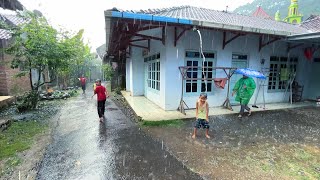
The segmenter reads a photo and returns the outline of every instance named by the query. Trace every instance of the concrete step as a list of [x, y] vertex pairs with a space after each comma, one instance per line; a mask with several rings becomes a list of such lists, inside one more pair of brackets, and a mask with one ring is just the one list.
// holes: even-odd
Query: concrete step
[[0, 109], [8, 107], [10, 105], [15, 102], [16, 98], [15, 100], [15, 97], [9, 96], [0, 96]]

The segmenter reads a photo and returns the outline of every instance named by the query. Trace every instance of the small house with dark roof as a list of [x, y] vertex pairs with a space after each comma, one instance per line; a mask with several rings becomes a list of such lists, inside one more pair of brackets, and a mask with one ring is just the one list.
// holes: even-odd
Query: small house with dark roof
[[[185, 107], [194, 108], [196, 101], [202, 91], [207, 93], [210, 106], [219, 106], [223, 105], [229, 108], [229, 103], [235, 104], [233, 97], [229, 96], [235, 83], [241, 76], [231, 72], [236, 68], [250, 68], [264, 72], [267, 78], [264, 82], [257, 82], [257, 86], [262, 83], [261, 87], [265, 93], [265, 101], [269, 103], [289, 101], [288, 85], [293, 81], [305, 90], [293, 95], [297, 101], [304, 99], [314, 99], [319, 95], [320, 82], [314, 78], [319, 77], [320, 73], [319, 69], [320, 63], [313, 60], [320, 57], [319, 44], [313, 43], [319, 39], [318, 34], [311, 38], [313, 41], [295, 39], [297, 35], [314, 33], [314, 29], [299, 25], [291, 24], [284, 22], [278, 22], [269, 18], [263, 18], [188, 6], [181, 6], [171, 8], [142, 10], [138, 11], [126, 11], [115, 8], [105, 11], [106, 35], [106, 50], [105, 61], [118, 63], [117, 75], [114, 81], [121, 85], [134, 96], [144, 96], [165, 110], [174, 110]], [[262, 102], [261, 89], [257, 102]], [[255, 97], [250, 103], [254, 103]]]

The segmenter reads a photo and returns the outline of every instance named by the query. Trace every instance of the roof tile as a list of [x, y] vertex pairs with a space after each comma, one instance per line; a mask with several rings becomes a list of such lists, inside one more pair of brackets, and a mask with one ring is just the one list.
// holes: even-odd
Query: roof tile
[[160, 9], [149, 9], [149, 12], [143, 11], [138, 11], [134, 13], [138, 13], [149, 14], [157, 16], [163, 16], [175, 18], [187, 19], [199, 21], [203, 21], [220, 24], [240, 26], [241, 27], [256, 28], [274, 31], [288, 32], [293, 34], [297, 34], [308, 33], [308, 29], [298, 25], [295, 25], [283, 22], [279, 22], [272, 19], [268, 19], [251, 16], [238, 14], [229, 12], [226, 12], [190, 6], [180, 6], [178, 7], [174, 7], [167, 9], [168, 8]]
[[303, 27], [314, 32], [320, 32], [320, 15], [316, 16], [318, 15], [313, 15], [301, 24], [301, 27]]
[[11, 38], [11, 34], [8, 30], [2, 29], [0, 29], [0, 39], [10, 39]]

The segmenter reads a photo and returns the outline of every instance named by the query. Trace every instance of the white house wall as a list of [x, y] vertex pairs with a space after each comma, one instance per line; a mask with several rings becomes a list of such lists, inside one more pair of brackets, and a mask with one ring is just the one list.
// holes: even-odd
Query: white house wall
[[144, 72], [142, 67], [144, 66], [143, 58], [142, 56], [141, 49], [137, 48], [132, 48], [132, 54], [130, 60], [130, 83], [130, 87], [131, 95], [134, 96], [140, 96], [144, 95]]
[[[306, 99], [313, 99], [313, 100], [320, 96], [320, 83], [319, 79], [320, 75], [320, 62], [314, 62], [306, 60], [304, 60], [302, 65], [304, 72], [304, 74], [302, 82], [304, 82], [304, 96], [302, 96]], [[319, 58], [320, 58], [320, 52], [319, 50], [315, 53], [314, 57]]]
[[[259, 53], [259, 37], [255, 35], [242, 36], [228, 44], [226, 46], [224, 50], [222, 50], [222, 44], [223, 36], [222, 32], [214, 31], [201, 30], [203, 42], [203, 50], [209, 52], [215, 52], [217, 61], [215, 66], [220, 67], [231, 67], [232, 59], [232, 53], [239, 53], [248, 55], [248, 67], [254, 69], [260, 70], [261, 66], [259, 61], [263, 58], [266, 60], [265, 67], [270, 67], [270, 56], [282, 56], [286, 57], [288, 56], [286, 43], [278, 41], [265, 47]], [[181, 78], [180, 73], [177, 67], [185, 65], [185, 51], [190, 50], [199, 50], [199, 37], [197, 32], [189, 31], [182, 36], [178, 42], [176, 47], [173, 46], [174, 32], [173, 28], [167, 31], [166, 47], [167, 62], [166, 65], [166, 90], [167, 94], [166, 97], [165, 110], [176, 110], [179, 104], [181, 95]], [[223, 104], [227, 94], [227, 84], [225, 89], [219, 89], [214, 86], [213, 89], [213, 93], [208, 93], [208, 101], [211, 106], [219, 106]], [[282, 92], [268, 92], [266, 85], [265, 88], [265, 99], [267, 103], [276, 102], [282, 102], [284, 93]], [[193, 95], [184, 95], [184, 100], [190, 108], [195, 108], [195, 103], [199, 95], [198, 93]], [[290, 57], [298, 57], [300, 62], [304, 60], [301, 54], [303, 51], [295, 49], [290, 52]], [[226, 77], [225, 73], [221, 70], [216, 70], [216, 78], [222, 78]], [[257, 103], [262, 102], [262, 94], [260, 94]], [[251, 105], [254, 101], [254, 98], [256, 94], [255, 93], [251, 101]], [[272, 37], [265, 36], [266, 40]], [[230, 39], [230, 34], [228, 34], [227, 39]], [[230, 87], [230, 93], [231, 91], [233, 87]]]
[[131, 60], [129, 57], [126, 61], [126, 91], [131, 91], [131, 86], [132, 82], [130, 76], [131, 78]]
[[[165, 70], [166, 72], [165, 65], [166, 65], [165, 46], [159, 41], [151, 40], [150, 47], [150, 51], [147, 56], [157, 54], [155, 53], [160, 53], [160, 71], [161, 69], [160, 78], [160, 91], [153, 90], [144, 86], [147, 81], [145, 74], [145, 64], [143, 55], [143, 49], [135, 47], [132, 47], [132, 50], [130, 59], [127, 59], [127, 69], [129, 65], [129, 72], [130, 76], [125, 77], [131, 83], [127, 83], [127, 88], [131, 93], [132, 96], [139, 96], [143, 95], [150, 100], [162, 108], [165, 108]], [[154, 29], [152, 30], [145, 31], [140, 34], [142, 34], [161, 37], [161, 29]], [[147, 47], [147, 41], [133, 42], [135, 44]]]
[[[164, 47], [160, 41], [151, 40], [151, 47], [149, 56], [160, 52], [160, 67], [161, 71], [160, 76], [160, 92], [151, 91], [144, 87], [145, 80], [144, 73], [144, 65], [141, 48], [132, 48], [136, 52], [132, 54], [130, 70], [130, 83], [129, 84], [132, 95], [144, 95], [149, 99], [161, 107], [166, 110], [175, 110], [178, 108], [181, 96], [181, 90], [182, 86], [181, 77], [178, 67], [185, 66], [185, 51], [190, 50], [199, 51], [199, 37], [197, 32], [188, 31], [178, 40], [176, 48], [174, 45], [174, 27], [166, 27], [166, 44]], [[270, 56], [280, 56], [287, 57], [287, 43], [278, 41], [265, 47], [259, 53], [259, 36], [255, 35], [248, 35], [239, 37], [230, 43], [222, 50], [223, 33], [218, 31], [201, 30], [203, 42], [203, 50], [209, 52], [214, 52], [216, 56], [216, 67], [231, 67], [232, 61], [232, 53], [238, 53], [248, 55], [248, 67], [254, 69], [260, 70], [261, 67], [260, 60], [265, 58], [265, 67], [270, 68]], [[318, 77], [319, 73], [316, 69], [319, 69], [320, 63], [316, 66], [310, 65], [305, 65], [302, 47], [291, 50], [289, 56], [292, 57], [298, 57], [299, 63], [297, 70], [297, 80], [305, 84], [305, 90], [304, 94], [316, 94], [316, 90], [320, 88], [320, 83], [316, 82], [316, 78], [312, 79], [306, 77], [309, 76]], [[211, 106], [220, 106], [226, 98], [227, 92], [227, 84], [224, 89], [219, 89], [213, 86], [213, 92], [208, 94], [208, 101]], [[264, 86], [266, 103], [283, 102], [283, 98], [284, 92], [268, 92], [268, 87]], [[195, 108], [195, 103], [200, 93], [189, 95], [184, 94], [184, 100], [190, 108]], [[158, 30], [150, 31], [144, 34], [161, 37], [161, 31]], [[217, 70], [215, 78], [225, 78], [226, 76], [222, 70]], [[257, 102], [262, 103], [262, 94], [260, 94]], [[308, 81], [316, 83], [318, 85], [311, 85], [307, 84]], [[235, 35], [227, 33], [227, 39]], [[253, 104], [256, 91], [250, 103]], [[265, 36], [265, 41], [272, 37]], [[308, 69], [309, 73], [306, 75], [305, 69]], [[233, 87], [230, 87], [230, 95], [232, 90]], [[268, 84], [268, 80], [266, 80], [266, 85]]]

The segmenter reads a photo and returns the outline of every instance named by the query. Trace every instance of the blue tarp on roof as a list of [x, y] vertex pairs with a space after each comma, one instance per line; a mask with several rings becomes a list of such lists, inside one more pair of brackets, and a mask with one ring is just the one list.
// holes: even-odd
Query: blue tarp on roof
[[145, 20], [159, 22], [173, 23], [186, 24], [192, 24], [192, 21], [187, 19], [182, 19], [169, 17], [163, 16], [157, 16], [146, 14], [136, 13], [124, 12], [112, 11], [111, 13], [112, 17], [123, 18], [132, 19], [141, 20]]

